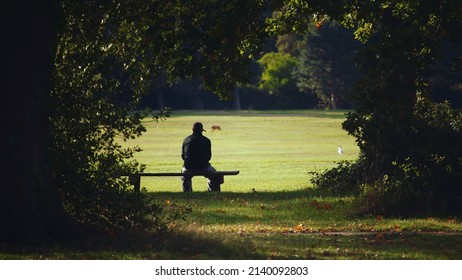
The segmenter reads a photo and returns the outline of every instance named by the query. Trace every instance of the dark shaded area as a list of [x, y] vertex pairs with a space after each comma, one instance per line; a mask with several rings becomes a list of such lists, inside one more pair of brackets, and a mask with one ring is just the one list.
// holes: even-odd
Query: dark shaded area
[[[129, 234], [88, 240], [78, 246], [58, 247], [19, 247], [0, 245], [0, 259], [65, 259], [86, 260], [107, 259], [111, 260], [122, 259], [180, 259], [226, 259], [230, 260], [247, 259], [343, 259], [362, 260], [386, 259], [390, 260], [415, 259], [427, 259], [456, 260], [462, 258], [462, 235], [458, 233], [453, 234], [431, 233], [373, 233], [345, 234], [295, 234], [287, 233], [261, 234], [257, 233], [247, 234], [221, 233], [213, 234], [182, 233], [167, 237], [157, 236]], [[279, 248], [280, 252], [275, 252], [273, 248]]]
[[89, 239], [77, 244], [57, 247], [53, 246], [41, 247], [19, 247], [7, 245], [0, 245], [0, 259], [74, 259], [85, 260], [108, 259], [112, 260], [121, 259], [264, 259], [263, 255], [256, 252], [255, 247], [248, 245], [252, 243], [248, 238], [244, 238], [237, 240], [230, 244], [217, 237], [200, 235], [192, 233], [174, 233], [163, 236], [153, 235], [146, 233], [142, 234], [130, 233], [125, 234], [121, 233], [115, 236], [100, 237]]
[[277, 110], [292, 109], [315, 109], [319, 101], [317, 97], [308, 93], [302, 93], [297, 90], [286, 92], [279, 94], [269, 94], [255, 87], [249, 86], [243, 86], [238, 88], [239, 100], [239, 108], [236, 104], [236, 95], [229, 101], [222, 100], [215, 94], [202, 88], [197, 81], [183, 81], [171, 86], [156, 87], [151, 90], [151, 93], [143, 97], [139, 108], [148, 107], [158, 109], [169, 107], [175, 110], [234, 110], [238, 109], [249, 110], [266, 110], [273, 109]]

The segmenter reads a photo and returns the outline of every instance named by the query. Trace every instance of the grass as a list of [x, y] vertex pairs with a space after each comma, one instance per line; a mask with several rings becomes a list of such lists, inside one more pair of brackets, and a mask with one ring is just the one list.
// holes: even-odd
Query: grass
[[[205, 133], [212, 141], [213, 158], [211, 163], [219, 170], [241, 170], [239, 176], [226, 176], [221, 193], [206, 192], [205, 178], [193, 177], [194, 193], [181, 193], [181, 179], [173, 177], [143, 178], [142, 184], [148, 191], [151, 198], [167, 210], [188, 207], [193, 211], [183, 220], [170, 225], [174, 234], [168, 238], [145, 235], [120, 236], [89, 241], [89, 243], [67, 248], [15, 248], [0, 244], [0, 259], [462, 259], [462, 222], [456, 217], [366, 217], [353, 215], [353, 198], [332, 196], [313, 188], [309, 181], [309, 172], [322, 170], [335, 166], [338, 161], [356, 159], [359, 152], [352, 137], [340, 128], [345, 116], [345, 111], [302, 111], [228, 112], [177, 112], [165, 121], [157, 122], [146, 119], [145, 124], [148, 130], [144, 136], [129, 143], [138, 145], [144, 150], [136, 157], [147, 166], [146, 172], [178, 172], [182, 164], [180, 156], [182, 140], [191, 132], [192, 123], [202, 121], [206, 129], [213, 125], [220, 125], [223, 130]], [[337, 154], [337, 145], [343, 146], [344, 155]]]
[[[232, 192], [250, 192], [254, 189], [258, 191], [288, 191], [309, 188], [309, 172], [322, 170], [334, 166], [338, 161], [355, 159], [359, 153], [353, 138], [340, 128], [346, 112], [310, 111], [294, 111], [292, 112], [243, 112], [238, 114], [222, 112], [209, 112], [202, 114], [187, 112], [180, 112], [163, 122], [146, 121], [147, 133], [135, 141], [144, 151], [136, 157], [147, 166], [146, 172], [177, 172], [181, 169], [182, 161], [180, 157], [182, 140], [191, 132], [192, 124], [196, 121], [201, 121], [206, 129], [213, 125], [221, 125], [222, 131], [209, 132], [204, 134], [212, 140], [212, 165], [219, 170], [240, 170], [240, 176], [229, 176], [225, 178], [224, 190]], [[161, 191], [176, 192], [181, 191], [180, 178], [143, 178], [142, 184], [150, 191]], [[205, 179], [197, 177], [193, 179], [193, 187], [199, 191], [205, 190]], [[343, 146], [344, 153], [341, 157], [337, 152], [337, 145]]]
[[[192, 212], [185, 221], [174, 225], [178, 233], [195, 239], [198, 244], [210, 242], [221, 245], [205, 246], [206, 250], [187, 244], [187, 250], [178, 250], [171, 258], [256, 258], [365, 259], [462, 259], [462, 223], [454, 217], [421, 217], [413, 218], [379, 217], [359, 217], [351, 214], [354, 207], [352, 197], [338, 197], [327, 195], [313, 188], [309, 181], [311, 172], [320, 171], [335, 166], [338, 161], [356, 159], [359, 152], [352, 138], [340, 127], [345, 118], [345, 111], [307, 111], [221, 112], [178, 112], [166, 121], [158, 122], [145, 122], [149, 132], [135, 142], [144, 150], [137, 158], [147, 165], [147, 172], [174, 172], [181, 168], [180, 148], [182, 141], [191, 131], [192, 123], [202, 121], [206, 129], [213, 125], [220, 125], [223, 130], [204, 133], [211, 139], [213, 152], [212, 164], [219, 170], [241, 170], [239, 176], [226, 176], [221, 193], [205, 193], [206, 183], [204, 178], [197, 177], [193, 179], [194, 193], [182, 193], [180, 178], [161, 178], [143, 179], [142, 184], [151, 194], [155, 201], [167, 208], [190, 207]], [[336, 153], [339, 145], [345, 150], [343, 156]]]

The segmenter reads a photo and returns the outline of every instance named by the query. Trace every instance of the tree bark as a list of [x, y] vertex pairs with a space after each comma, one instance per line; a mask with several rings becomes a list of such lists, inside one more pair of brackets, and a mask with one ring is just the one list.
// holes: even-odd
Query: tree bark
[[162, 110], [165, 109], [166, 106], [165, 105], [164, 96], [162, 90], [160, 88], [155, 91], [156, 92], [157, 102], [157, 108], [158, 110]]
[[1, 149], [2, 171], [0, 190], [0, 242], [14, 243], [20, 245], [31, 245], [48, 243], [58, 240], [66, 240], [76, 237], [78, 227], [65, 213], [56, 190], [50, 183], [49, 144], [50, 128], [48, 116], [48, 107], [51, 88], [52, 51], [55, 40], [55, 31], [53, 18], [54, 0], [41, 1], [11, 1], [8, 8], [2, 8], [1, 19], [2, 32], [1, 47], [2, 56], [1, 87], [3, 94], [2, 122], [5, 126], [2, 133]]
[[236, 111], [240, 111], [241, 109], [240, 94], [238, 86], [236, 84], [236, 86], [233, 92], [233, 96], [235, 108]]

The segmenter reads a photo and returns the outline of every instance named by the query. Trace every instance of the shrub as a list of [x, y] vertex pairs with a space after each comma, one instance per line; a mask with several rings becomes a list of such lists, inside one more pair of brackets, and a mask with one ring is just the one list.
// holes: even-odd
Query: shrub
[[333, 194], [338, 195], [354, 195], [359, 193], [359, 187], [364, 169], [363, 162], [360, 160], [354, 162], [350, 161], [345, 161], [339, 162], [337, 166], [331, 169], [325, 171], [321, 173], [315, 173], [313, 178], [311, 179], [311, 183], [321, 189]]
[[[53, 76], [54, 85], [50, 100], [50, 118], [52, 129], [50, 144], [50, 158], [53, 176], [53, 183], [57, 188], [65, 209], [73, 218], [85, 227], [101, 231], [110, 232], [134, 229], [165, 228], [166, 221], [162, 218], [162, 208], [152, 204], [142, 195], [135, 194], [127, 176], [144, 171], [144, 166], [132, 158], [141, 149], [120, 144], [139, 136], [146, 130], [141, 121], [151, 112], [139, 110], [137, 106], [142, 95], [150, 90], [152, 74], [148, 66], [152, 58], [141, 59], [138, 55], [137, 45], [129, 41], [134, 38], [125, 36], [133, 25], [122, 23], [110, 33], [106, 29], [86, 30], [90, 25], [86, 26], [82, 20], [78, 33], [73, 26], [80, 10], [70, 2], [64, 2], [63, 7], [63, 28], [58, 37]], [[153, 115], [157, 119], [169, 111]]]
[[[406, 148], [407, 154], [380, 156], [380, 151], [373, 155], [373, 159], [367, 158], [364, 154], [355, 162], [345, 162], [334, 168], [318, 175], [312, 181], [317, 187], [339, 194], [357, 194], [357, 212], [365, 214], [383, 214], [404, 216], [425, 214], [460, 215], [462, 207], [462, 137], [462, 114], [453, 110], [448, 102], [438, 104], [419, 99], [416, 104], [411, 125], [411, 135], [406, 136], [406, 143], [411, 143]], [[390, 159], [394, 157], [394, 161], [375, 164], [377, 160]], [[371, 150], [367, 141], [363, 143]], [[400, 143], [391, 143], [397, 145]]]

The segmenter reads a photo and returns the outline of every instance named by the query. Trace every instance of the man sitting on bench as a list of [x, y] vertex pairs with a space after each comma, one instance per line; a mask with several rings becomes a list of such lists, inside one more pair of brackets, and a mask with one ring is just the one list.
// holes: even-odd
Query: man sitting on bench
[[[217, 172], [215, 168], [211, 166], [209, 162], [212, 156], [211, 149], [211, 141], [201, 133], [205, 131], [201, 122], [195, 122], [192, 129], [193, 133], [184, 139], [182, 146], [182, 152], [181, 156], [184, 162], [182, 173], [191, 172], [196, 172], [213, 173]], [[218, 176], [208, 175], [204, 175], [208, 180], [208, 191], [219, 191], [221, 183]], [[182, 187], [184, 192], [192, 192], [192, 175], [185, 175], [182, 176]]]

